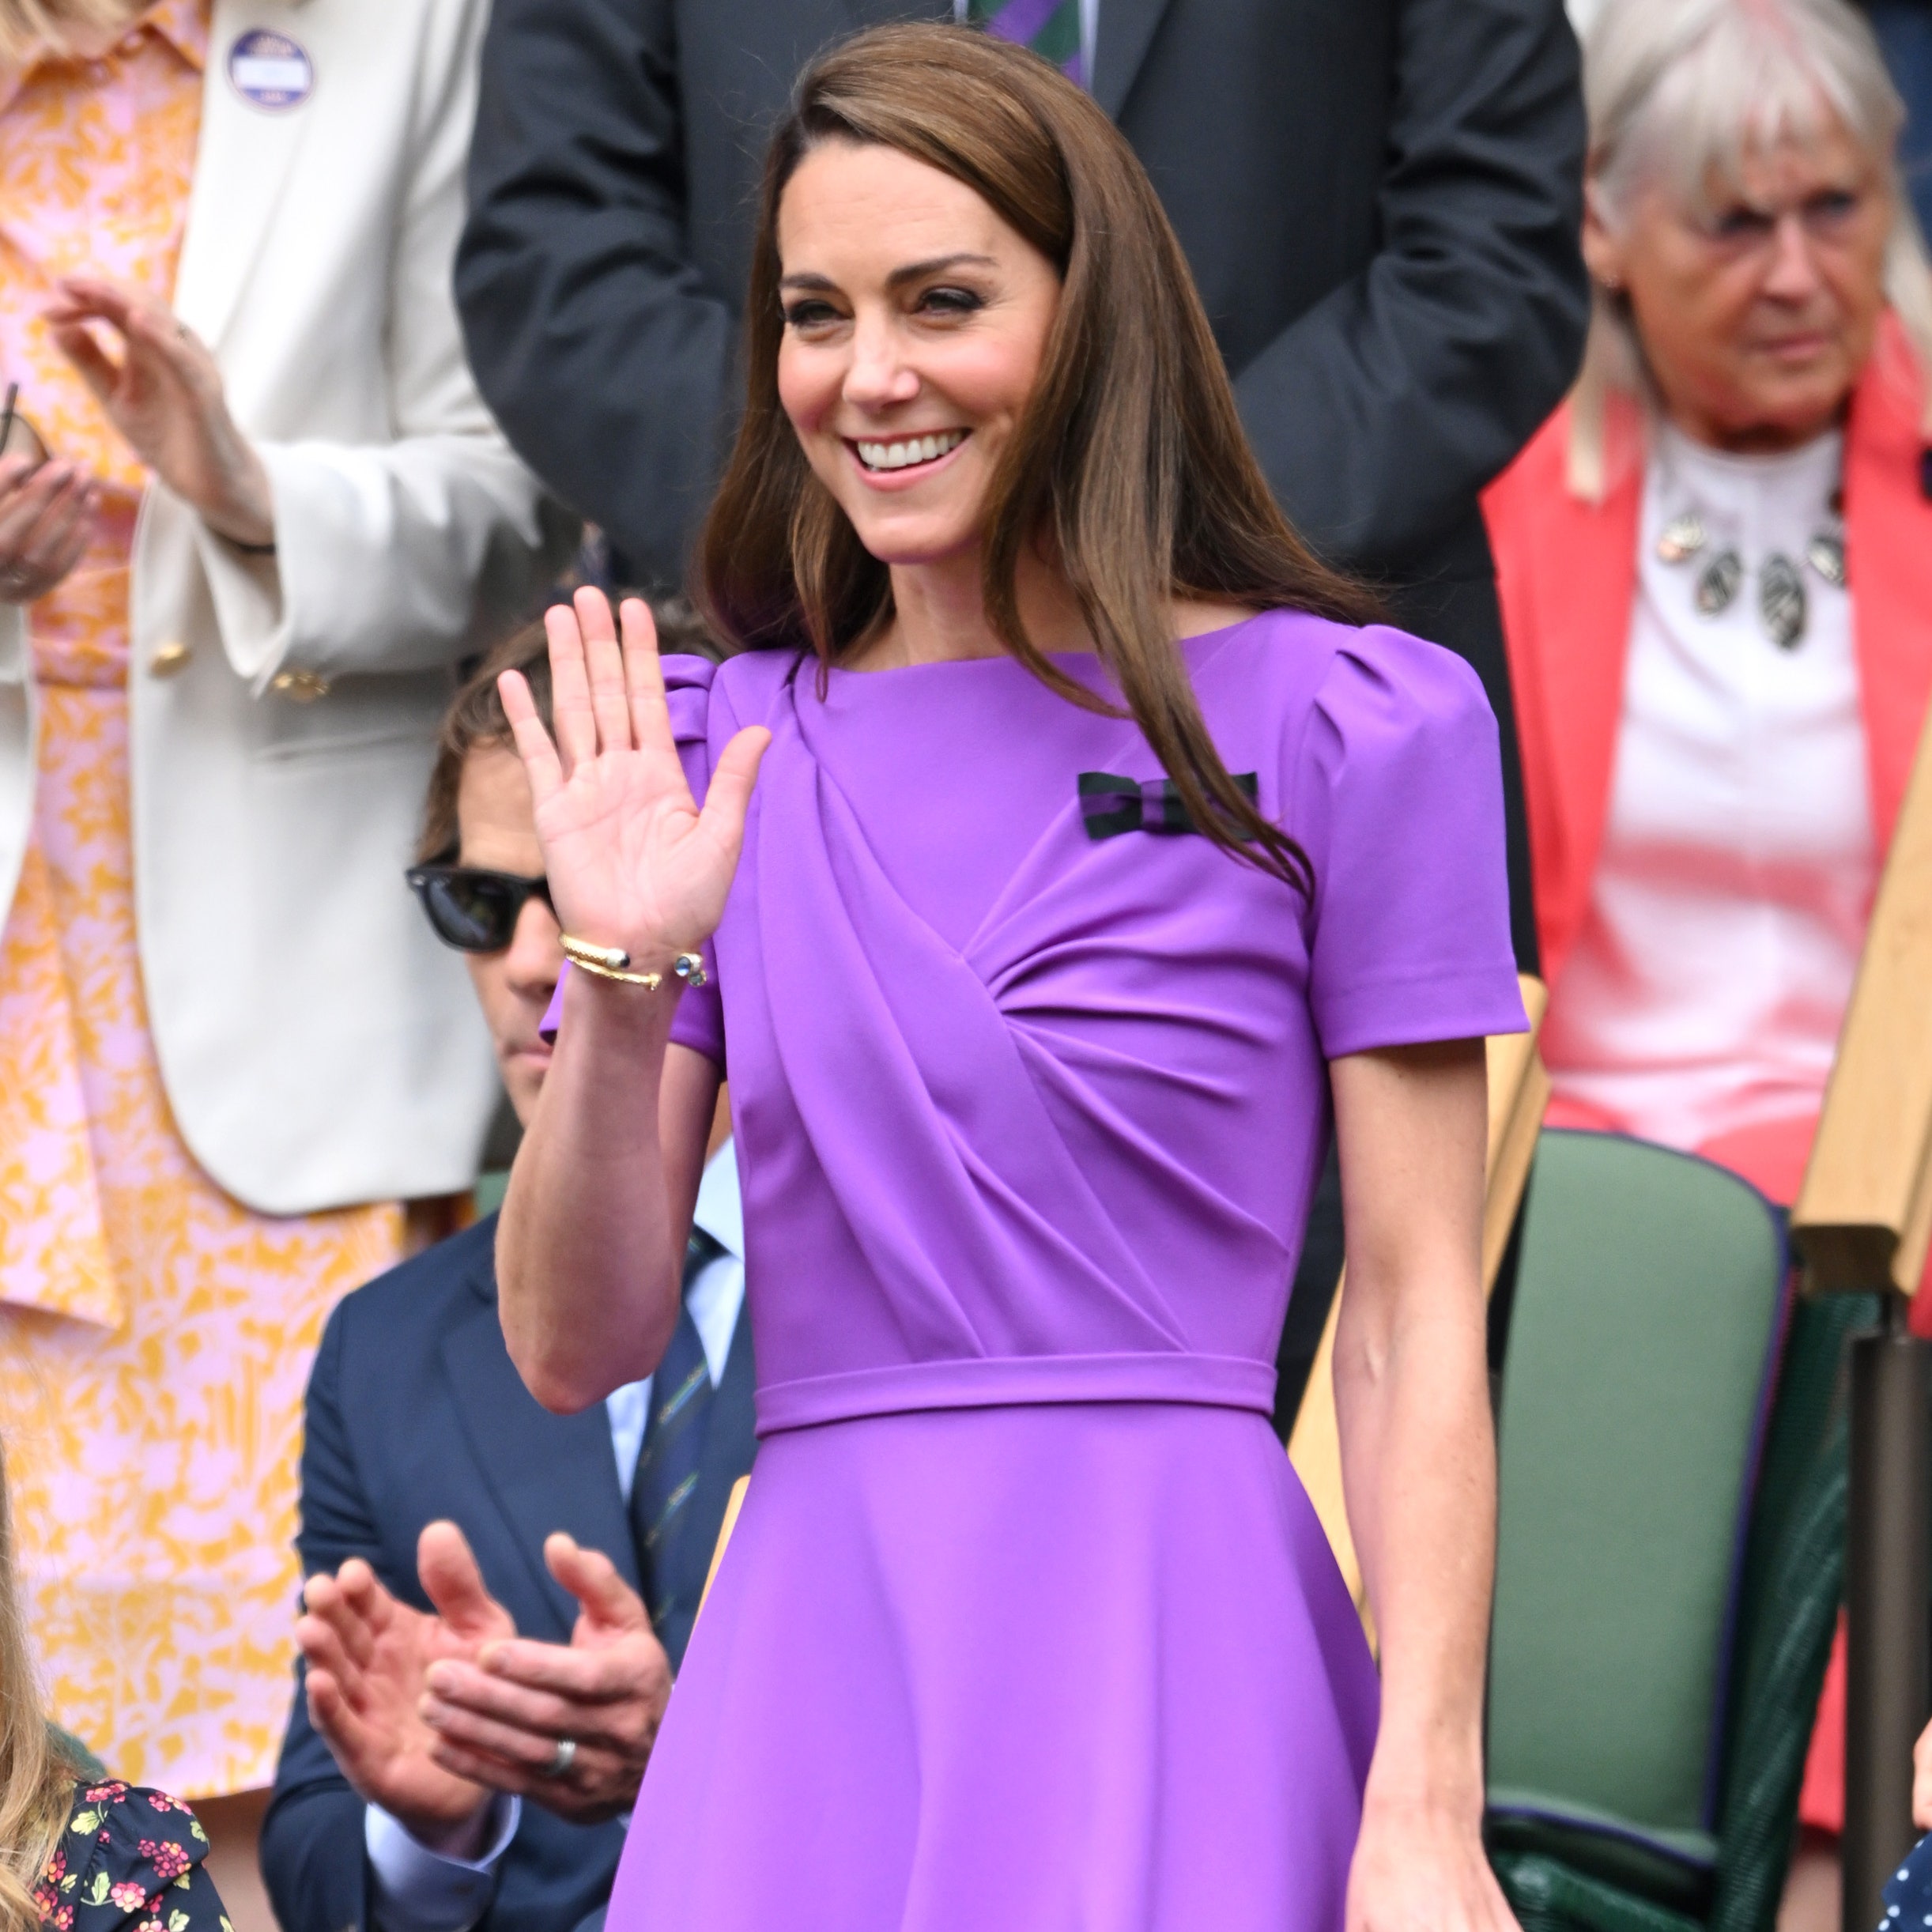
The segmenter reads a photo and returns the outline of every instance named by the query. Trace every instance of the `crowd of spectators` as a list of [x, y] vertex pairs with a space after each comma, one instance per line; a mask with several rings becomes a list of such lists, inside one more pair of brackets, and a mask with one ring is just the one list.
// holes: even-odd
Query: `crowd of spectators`
[[[576, 1417], [550, 1414], [519, 1379], [497, 1319], [492, 1203], [474, 1189], [538, 1106], [563, 950], [499, 676], [517, 672], [553, 722], [540, 605], [553, 584], [647, 587], [667, 650], [716, 655], [677, 587], [734, 429], [762, 129], [810, 52], [862, 21], [943, 13], [1011, 36], [1000, 7], [628, 0], [330, 0], [258, 27], [223, 0], [0, 0], [0, 1928], [36, 1924], [102, 1885], [181, 1932], [221, 1926], [208, 1828], [253, 1851], [285, 1932], [513, 1932], [596, 1925], [737, 1481], [752, 1468], [752, 1342], [729, 1101], [719, 1104], [674, 1336], [657, 1371]], [[1295, 527], [1409, 628], [1471, 664], [1500, 724], [1516, 962], [1547, 982], [1551, 1123], [1633, 1135], [1720, 1163], [1787, 1209], [1796, 1197], [1932, 687], [1928, 484], [1932, 281], [1914, 210], [1921, 22], [1839, 0], [1598, 0], [1583, 58], [1559, 0], [1016, 0], [1013, 12], [1114, 119], [1154, 180], [1205, 300], [1251, 444]], [[1341, 1270], [1341, 1187], [1332, 1154], [1311, 1217], [1281, 1351], [1277, 1427], [1292, 1424]], [[1824, 1862], [1843, 1822], [1842, 1642], [1826, 1680], [1798, 1816]]]

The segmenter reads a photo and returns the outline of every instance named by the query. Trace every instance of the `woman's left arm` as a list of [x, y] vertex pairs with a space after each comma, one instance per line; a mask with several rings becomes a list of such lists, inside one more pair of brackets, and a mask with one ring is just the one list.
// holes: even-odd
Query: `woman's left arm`
[[1330, 1070], [1342, 1180], [1348, 1270], [1338, 1326], [1334, 1372], [1347, 1506], [1375, 1616], [1383, 1666], [1381, 1717], [1349, 1890], [1348, 1932], [1503, 1932], [1515, 1923], [1483, 1853], [1482, 1709], [1495, 1539], [1496, 1473], [1480, 1265], [1487, 1111], [1484, 1043], [1474, 1040], [1362, 1053], [1335, 1060]]

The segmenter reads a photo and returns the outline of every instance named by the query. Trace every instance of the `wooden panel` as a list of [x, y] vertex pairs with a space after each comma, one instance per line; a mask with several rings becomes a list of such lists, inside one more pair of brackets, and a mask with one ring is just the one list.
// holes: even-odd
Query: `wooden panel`
[[[1485, 1300], [1492, 1292], [1520, 1204], [1551, 1086], [1535, 1044], [1547, 1005], [1547, 992], [1540, 979], [1523, 975], [1520, 983], [1531, 1029], [1529, 1033], [1491, 1037], [1486, 1043], [1489, 1082], [1489, 1122], [1481, 1278]], [[1372, 1646], [1375, 1633], [1361, 1569], [1347, 1517], [1333, 1376], [1334, 1348], [1346, 1278], [1345, 1268], [1330, 1307], [1289, 1447], [1289, 1455], [1325, 1530]]]
[[750, 1479], [748, 1474], [736, 1480], [730, 1493], [700, 1600], [700, 1615], [741, 1511]]
[[1932, 1230], [1932, 727], [1922, 741], [1885, 870], [1806, 1173], [1793, 1215], [1792, 1231], [1806, 1262], [1806, 1285], [1813, 1292], [1869, 1289], [1887, 1281], [1908, 1295], [1918, 1288]]

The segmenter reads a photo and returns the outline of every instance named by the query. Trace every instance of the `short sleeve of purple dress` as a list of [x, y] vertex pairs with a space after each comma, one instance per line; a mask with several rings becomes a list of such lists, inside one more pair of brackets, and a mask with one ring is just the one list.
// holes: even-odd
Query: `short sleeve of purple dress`
[[775, 653], [670, 669], [677, 718], [703, 704], [708, 756], [745, 724], [772, 730], [707, 991], [683, 994], [674, 1037], [728, 1064], [744, 1196], [761, 1449], [744, 1511], [691, 1645], [640, 1800], [609, 1916], [615, 1932], [682, 1924], [713, 1932], [1310, 1932], [1338, 1927], [1378, 1706], [1375, 1670], [1322, 1530], [1270, 1426], [1274, 1359], [1307, 1203], [1328, 1134], [1327, 1059], [1374, 1047], [1522, 1028], [1508, 935], [1496, 733], [1475, 678], [1452, 656], [1402, 635], [1277, 612], [1184, 644], [1196, 691], [1224, 758], [1312, 859], [1312, 900], [1172, 824], [1157, 761], [1131, 723], [1069, 705], [1004, 658], [830, 677]]

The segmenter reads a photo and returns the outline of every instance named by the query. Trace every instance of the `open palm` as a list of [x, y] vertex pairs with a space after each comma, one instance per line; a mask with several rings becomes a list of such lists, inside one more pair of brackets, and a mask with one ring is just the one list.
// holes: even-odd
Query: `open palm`
[[311, 1719], [353, 1787], [368, 1801], [380, 1805], [426, 1843], [475, 1817], [489, 1802], [489, 1790], [444, 1768], [436, 1758], [443, 1739], [421, 1715], [430, 1665], [443, 1658], [474, 1662], [485, 1645], [515, 1637], [515, 1621], [488, 1594], [469, 1548], [453, 1524], [428, 1526], [421, 1539], [418, 1568], [438, 1613], [425, 1613], [393, 1596], [361, 1559], [351, 1559], [333, 1578], [321, 1574], [309, 1579], [295, 1636], [308, 1663], [307, 1689]]
[[701, 810], [692, 798], [674, 743], [651, 613], [641, 599], [624, 601], [621, 643], [606, 597], [585, 588], [547, 613], [556, 738], [545, 730], [525, 681], [515, 671], [504, 674], [500, 692], [530, 783], [552, 900], [566, 931], [594, 945], [622, 948], [641, 970], [658, 969], [706, 941], [718, 925], [741, 851], [746, 809], [768, 732], [756, 728], [738, 732], [719, 757]]

